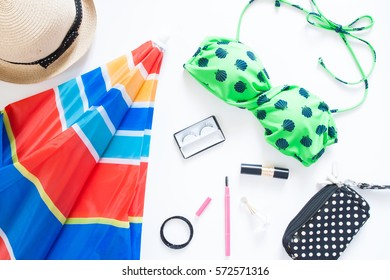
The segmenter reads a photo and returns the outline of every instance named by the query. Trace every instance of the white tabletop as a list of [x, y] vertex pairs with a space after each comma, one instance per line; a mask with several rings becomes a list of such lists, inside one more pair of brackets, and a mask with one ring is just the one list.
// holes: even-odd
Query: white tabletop
[[[0, 82], [0, 107], [57, 85], [130, 51], [149, 39], [168, 37], [156, 95], [145, 200], [141, 254], [141, 260], [224, 260], [224, 201], [225, 175], [229, 178], [231, 197], [231, 260], [290, 260], [282, 245], [282, 237], [287, 225], [309, 199], [320, 189], [317, 183], [325, 179], [337, 165], [339, 178], [378, 184], [390, 184], [389, 162], [390, 158], [389, 144], [390, 96], [388, 81], [390, 54], [390, 27], [388, 15], [390, 1], [374, 0], [317, 1], [324, 14], [335, 22], [348, 24], [358, 17], [367, 14], [375, 19], [374, 28], [359, 35], [374, 46], [377, 53], [377, 64], [369, 81], [370, 89], [366, 102], [355, 111], [335, 116], [339, 142], [329, 147], [318, 162], [306, 168], [293, 158], [285, 156], [265, 142], [263, 127], [250, 112], [233, 107], [216, 98], [189, 75], [182, 66], [193, 54], [205, 36], [215, 35], [234, 38], [239, 15], [247, 1], [202, 0], [192, 1], [167, 0], [161, 1], [95, 0], [98, 18], [97, 34], [88, 54], [65, 72], [49, 80], [37, 84], [21, 85]], [[248, 11], [242, 23], [241, 41], [252, 47], [261, 58], [274, 85], [295, 84], [302, 86], [323, 99], [332, 107], [344, 107], [356, 103], [363, 94], [363, 86], [345, 86], [329, 77], [317, 63], [318, 57], [322, 56], [327, 66], [345, 80], [356, 80], [360, 78], [352, 59], [337, 33], [311, 27], [299, 11], [286, 6], [276, 9], [272, 0], [262, 0], [255, 3]], [[359, 190], [371, 207], [371, 217], [339, 259], [388, 259], [390, 228], [390, 191]], [[178, 131], [211, 115], [216, 117], [226, 138], [224, 142], [187, 159], [182, 157], [173, 136]], [[160, 240], [160, 227], [164, 220], [176, 214], [189, 218], [194, 227], [194, 237], [188, 246], [179, 250], [169, 249]], [[289, 168], [290, 175], [287, 180], [240, 174], [241, 162]], [[263, 233], [256, 232], [249, 213], [240, 201], [243, 196], [260, 212], [266, 215], [270, 223]], [[371, 57], [365, 46], [354, 41], [353, 45], [366, 70], [370, 67]], [[208, 196], [211, 202], [201, 216], [195, 220], [195, 212]], [[295, 0], [296, 4], [310, 8], [310, 0]], [[177, 241], [187, 237], [178, 228]]]

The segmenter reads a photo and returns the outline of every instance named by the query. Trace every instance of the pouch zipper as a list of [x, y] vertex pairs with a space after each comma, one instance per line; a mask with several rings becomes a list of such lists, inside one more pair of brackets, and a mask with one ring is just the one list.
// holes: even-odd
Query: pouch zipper
[[283, 244], [285, 248], [289, 248], [289, 243], [291, 239], [297, 230], [304, 224], [320, 209], [324, 202], [328, 200], [337, 189], [339, 189], [339, 186], [335, 184], [331, 184], [324, 187], [313, 196], [305, 205], [295, 217], [289, 224], [286, 229], [283, 238]]

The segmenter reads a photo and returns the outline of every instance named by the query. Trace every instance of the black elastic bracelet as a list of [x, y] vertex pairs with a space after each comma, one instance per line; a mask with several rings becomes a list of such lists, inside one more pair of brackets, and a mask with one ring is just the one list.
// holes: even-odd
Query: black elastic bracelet
[[[165, 220], [161, 226], [160, 231], [160, 236], [163, 243], [168, 247], [174, 249], [179, 249], [183, 248], [189, 244], [193, 236], [194, 231], [193, 228], [193, 227], [189, 220], [182, 216], [173, 216]], [[173, 244], [166, 239], [164, 235], [164, 228], [167, 222], [173, 219], [178, 219], [184, 221], [188, 226], [190, 230], [190, 233], [189, 238], [185, 243], [181, 244]]]

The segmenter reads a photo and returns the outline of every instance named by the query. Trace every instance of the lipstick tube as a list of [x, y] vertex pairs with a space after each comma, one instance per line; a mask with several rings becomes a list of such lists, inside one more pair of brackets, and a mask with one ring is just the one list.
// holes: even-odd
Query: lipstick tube
[[280, 167], [267, 167], [257, 164], [247, 164], [243, 163], [242, 165], [241, 163], [241, 174], [257, 175], [262, 176], [267, 176], [275, 178], [284, 179], [288, 179], [289, 173], [289, 169]]

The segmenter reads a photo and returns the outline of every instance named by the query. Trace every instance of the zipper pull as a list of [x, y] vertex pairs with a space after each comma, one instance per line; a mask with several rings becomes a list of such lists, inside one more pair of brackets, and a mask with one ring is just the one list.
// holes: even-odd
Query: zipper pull
[[330, 184], [335, 184], [339, 187], [341, 187], [345, 185], [345, 182], [341, 181], [338, 177], [338, 166], [336, 162], [335, 161], [332, 165], [332, 174], [328, 175], [326, 180], [323, 181], [318, 183], [318, 185], [322, 188]]
[[322, 188], [326, 186], [326, 185], [335, 184], [340, 187], [344, 185], [346, 183], [344, 182], [343, 182], [333, 175], [328, 175], [326, 180], [316, 183]]

